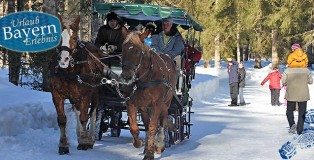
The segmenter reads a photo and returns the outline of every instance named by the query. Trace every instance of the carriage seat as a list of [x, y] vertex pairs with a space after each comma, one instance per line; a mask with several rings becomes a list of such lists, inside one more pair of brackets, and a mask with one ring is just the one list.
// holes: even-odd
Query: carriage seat
[[186, 56], [184, 64], [185, 66], [184, 65], [187, 74], [191, 73], [190, 72], [191, 65], [195, 65], [194, 64], [199, 62], [202, 56], [202, 52], [198, 50], [195, 48], [194, 48], [187, 44], [185, 44], [185, 50]]

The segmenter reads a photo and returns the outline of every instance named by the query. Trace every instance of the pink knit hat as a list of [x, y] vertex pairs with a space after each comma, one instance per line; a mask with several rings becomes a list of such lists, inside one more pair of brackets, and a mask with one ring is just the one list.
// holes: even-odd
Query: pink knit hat
[[296, 50], [297, 49], [302, 47], [298, 44], [293, 44], [291, 47], [292, 51]]

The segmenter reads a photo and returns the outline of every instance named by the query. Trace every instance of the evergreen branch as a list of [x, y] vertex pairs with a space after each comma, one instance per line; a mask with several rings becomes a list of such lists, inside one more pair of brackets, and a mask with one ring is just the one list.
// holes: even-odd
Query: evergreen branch
[[302, 33], [289, 36], [284, 37], [281, 39], [286, 40], [288, 40], [292, 38], [297, 38], [295, 37], [303, 36], [307, 35], [314, 34], [314, 30], [310, 30]]

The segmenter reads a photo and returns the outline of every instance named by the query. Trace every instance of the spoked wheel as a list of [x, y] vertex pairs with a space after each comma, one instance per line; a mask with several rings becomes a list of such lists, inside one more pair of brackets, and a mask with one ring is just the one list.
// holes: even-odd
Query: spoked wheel
[[108, 111], [106, 110], [102, 112], [100, 121], [100, 125], [98, 135], [98, 140], [101, 140], [102, 138], [103, 133], [107, 132], [107, 131], [109, 127], [109, 120]]
[[122, 123], [121, 122], [122, 112], [120, 111], [113, 111], [112, 115], [111, 116], [111, 120], [110, 124], [111, 130], [111, 137], [119, 137], [121, 133], [121, 127]]
[[183, 119], [181, 111], [178, 109], [177, 108], [174, 115], [175, 121], [176, 130], [174, 132], [173, 136], [174, 144], [176, 144], [183, 140], [184, 140], [184, 127], [183, 125], [184, 119]]
[[121, 133], [121, 129], [117, 128], [111, 128], [111, 137], [119, 137]]

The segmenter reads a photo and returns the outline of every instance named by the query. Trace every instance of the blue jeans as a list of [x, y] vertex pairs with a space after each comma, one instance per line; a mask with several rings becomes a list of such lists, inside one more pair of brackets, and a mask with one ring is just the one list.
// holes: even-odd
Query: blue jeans
[[243, 95], [243, 87], [239, 87], [239, 94], [240, 104], [245, 104], [245, 103]]

